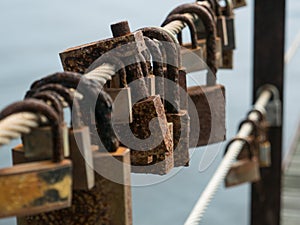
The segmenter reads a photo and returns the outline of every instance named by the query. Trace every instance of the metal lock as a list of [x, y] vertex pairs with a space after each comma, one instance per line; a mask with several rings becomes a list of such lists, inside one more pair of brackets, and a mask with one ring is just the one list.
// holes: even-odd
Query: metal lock
[[202, 48], [199, 47], [197, 41], [197, 35], [195, 26], [192, 20], [187, 17], [187, 16], [179, 14], [173, 14], [166, 19], [162, 25], [163, 26], [167, 25], [167, 24], [177, 20], [187, 24], [190, 30], [190, 32], [192, 43], [182, 44], [182, 37], [181, 39], [182, 34], [180, 31], [179, 36], [179, 42], [182, 47], [181, 48], [181, 53], [182, 65], [186, 70], [187, 73], [194, 72], [205, 69], [206, 65], [203, 59], [203, 53]]
[[[77, 85], [81, 82], [87, 83], [85, 85], [81, 85], [77, 88], [80, 93], [84, 93], [85, 98], [80, 101], [88, 101], [88, 103], [97, 102], [95, 107], [96, 121], [98, 127], [100, 128], [99, 135], [103, 145], [93, 151], [93, 158], [95, 173], [95, 187], [88, 191], [80, 190], [73, 191], [72, 202], [72, 206], [63, 210], [59, 210], [27, 217], [18, 218], [18, 225], [60, 224], [62, 222], [69, 225], [86, 224], [104, 224], [108, 221], [114, 224], [132, 225], [132, 219], [130, 177], [130, 154], [129, 149], [123, 147], [119, 147], [119, 143], [114, 132], [110, 115], [112, 112], [112, 101], [106, 93], [102, 91], [100, 86], [96, 83], [88, 80], [76, 73], [60, 73], [60, 79], [54, 79], [50, 77], [40, 81], [35, 85], [37, 86], [50, 80], [56, 83], [58, 80], [65, 81], [66, 77], [80, 78], [75, 81], [68, 82], [69, 87]], [[118, 211], [118, 216], [115, 215]]]
[[243, 141], [245, 145], [246, 143], [248, 155], [246, 157], [240, 159], [231, 165], [231, 167], [228, 172], [225, 179], [225, 185], [226, 187], [230, 187], [242, 184], [248, 182], [256, 182], [260, 180], [260, 176], [259, 163], [257, 157], [253, 155], [251, 148], [252, 148], [250, 143], [249, 142], [246, 138], [241, 138], [237, 137], [237, 138], [232, 139], [228, 144], [226, 148], [225, 153], [226, 154], [231, 144], [236, 141]]
[[225, 6], [223, 14], [225, 15], [226, 19], [226, 24], [227, 34], [226, 41], [227, 39], [226, 45], [224, 41], [223, 43], [222, 50], [223, 65], [219, 68], [226, 69], [232, 69], [233, 67], [233, 59], [234, 55], [233, 51], [236, 47], [235, 42], [235, 29], [234, 16], [232, 2], [231, 0], [226, 0], [226, 6]]
[[[214, 13], [208, 8], [198, 3], [190, 3], [186, 4], [183, 4], [176, 8], [170, 13], [169, 13], [168, 17], [175, 14], [182, 14], [189, 13], [196, 14], [198, 17], [200, 22], [204, 24], [205, 28], [204, 30], [205, 34], [203, 36], [203, 31], [199, 33], [199, 30], [202, 28], [196, 26], [198, 39], [197, 41], [198, 45], [202, 48], [203, 52], [203, 58], [206, 63], [208, 59], [207, 52], [207, 42], [206, 44], [207, 39], [206, 38], [208, 33], [213, 31], [216, 33], [214, 34], [216, 49], [215, 53], [216, 61], [216, 65], [218, 68], [223, 65], [222, 54], [222, 41], [220, 37], [217, 37], [216, 32], [216, 23]], [[209, 27], [205, 26], [204, 21], [200, 19], [203, 15], [204, 14], [206, 14], [207, 19], [211, 21], [212, 21], [212, 26], [214, 26], [214, 28]]]
[[131, 91], [130, 87], [128, 87], [127, 83], [125, 66], [121, 60], [111, 54], [107, 53], [102, 56], [92, 63], [86, 71], [86, 75], [91, 77], [95, 74], [99, 73], [97, 68], [102, 65], [106, 63], [115, 65], [117, 73], [113, 76], [112, 81], [108, 82], [105, 86], [104, 91], [109, 94], [113, 101], [113, 107], [114, 109], [112, 115], [113, 122], [117, 124], [132, 123], [132, 106]]
[[[68, 129], [68, 133], [70, 150], [70, 158], [73, 163], [73, 190], [89, 190], [95, 186], [94, 178], [93, 163], [91, 145], [90, 132], [89, 127], [84, 125], [82, 122], [82, 117], [78, 100], [75, 97], [73, 92], [61, 85], [57, 84], [47, 84], [35, 90], [36, 93], [41, 93], [45, 91], [51, 91], [56, 93], [60, 95], [67, 103], [71, 111], [71, 128]], [[61, 79], [61, 82], [68, 82], [62, 79]]]
[[259, 163], [261, 168], [268, 167], [272, 166], [271, 165], [271, 145], [268, 139], [268, 124], [265, 117], [265, 113], [264, 109], [253, 109], [247, 114], [249, 115], [253, 113], [256, 113], [259, 117], [259, 133], [257, 137], [258, 146], [259, 150]]
[[60, 127], [60, 118], [56, 112], [44, 102], [32, 99], [29, 99], [22, 102], [18, 102], [11, 105], [4, 109], [0, 114], [0, 121], [10, 115], [21, 112], [30, 112], [44, 115], [52, 126], [53, 133], [52, 138], [53, 144], [51, 149], [48, 145], [48, 151], [52, 151], [53, 157], [51, 161], [42, 161], [31, 163], [26, 163], [3, 169], [0, 170], [0, 218], [15, 216], [33, 215], [34, 214], [56, 210], [68, 207], [71, 205], [72, 192], [72, 164], [70, 160], [64, 159], [63, 152], [62, 135]]
[[[127, 75], [127, 81], [132, 91], [132, 102], [134, 102], [132, 110], [133, 118], [133, 122], [129, 124], [114, 124], [114, 128], [123, 145], [128, 146], [131, 150], [131, 156], [132, 172], [143, 173], [166, 174], [173, 165], [168, 165], [169, 162], [165, 160], [169, 155], [173, 155], [172, 151], [173, 143], [168, 126], [164, 108], [160, 96], [156, 95], [150, 96], [144, 80], [143, 68], [147, 70], [146, 66], [141, 67], [147, 63], [146, 62], [140, 52], [136, 55], [122, 58], [123, 62], [127, 65], [126, 69]], [[114, 36], [116, 38], [126, 35], [131, 32], [128, 23], [125, 21], [111, 25], [111, 29]], [[149, 170], [146, 166], [150, 163], [155, 164], [154, 168]], [[162, 166], [156, 166], [161, 161]], [[152, 139], [151, 143], [148, 142]]]
[[[191, 118], [191, 130], [190, 147], [202, 146], [219, 142], [224, 141], [226, 137], [225, 112], [225, 87], [222, 85], [216, 84], [216, 74], [217, 70], [216, 61], [216, 29], [214, 21], [206, 9], [197, 4], [185, 4], [178, 7], [169, 14], [170, 15], [180, 13], [180, 14], [189, 13], [193, 13], [197, 15], [199, 19], [204, 23], [207, 34], [207, 39], [203, 41], [207, 43], [204, 54], [207, 55], [207, 64], [209, 68], [207, 75], [207, 85], [196, 86], [188, 87], [187, 91], [190, 98], [189, 107], [189, 114]], [[197, 109], [195, 114], [193, 108]], [[195, 135], [197, 133], [200, 135]]]
[[236, 9], [238, 8], [247, 6], [247, 4], [246, 0], [232, 0], [233, 4], [233, 8]]
[[186, 110], [180, 109], [180, 102], [179, 79], [180, 55], [181, 57], [180, 51], [178, 47], [176, 38], [171, 34], [166, 29], [157, 27], [148, 27], [141, 29], [144, 35], [145, 36], [160, 41], [163, 51], [167, 52], [166, 57], [166, 72], [165, 74], [166, 80], [164, 84], [164, 94], [165, 98], [164, 105], [164, 110], [165, 110], [168, 122], [173, 123], [174, 159], [174, 167], [184, 166], [188, 166], [189, 162], [189, 142], [190, 120], [189, 116]]
[[[52, 133], [51, 125], [46, 125], [48, 126], [44, 126], [32, 129], [31, 133], [22, 135], [22, 139], [24, 147], [24, 151], [25, 153], [24, 157], [30, 160], [49, 160], [52, 156], [52, 152], [48, 149], [53, 147], [52, 137], [53, 131]], [[69, 144], [68, 129], [67, 125], [64, 121], [63, 111], [63, 107], [59, 99], [59, 96], [54, 92], [50, 91], [46, 91], [42, 93], [36, 93], [30, 96], [33, 98], [41, 100], [46, 102], [50, 102], [53, 107], [57, 112], [59, 116], [61, 125], [60, 128], [62, 132], [63, 136], [63, 142], [64, 156], [67, 157], [69, 156]]]

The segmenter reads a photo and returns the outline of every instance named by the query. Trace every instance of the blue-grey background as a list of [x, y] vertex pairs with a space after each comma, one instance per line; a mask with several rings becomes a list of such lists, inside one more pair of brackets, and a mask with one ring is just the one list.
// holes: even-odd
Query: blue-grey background
[[[21, 99], [31, 83], [36, 79], [54, 72], [62, 70], [58, 56], [59, 52], [69, 47], [111, 36], [109, 25], [114, 22], [126, 19], [130, 22], [132, 30], [145, 26], [160, 25], [168, 12], [178, 5], [187, 2], [182, 0], [163, 1], [155, 0], [151, 1], [139, 0], [124, 1], [70, 0], [53, 0], [49, 1], [27, 0], [0, 0], [0, 109], [14, 101]], [[190, 167], [182, 169], [179, 173], [166, 181], [156, 185], [133, 188], [133, 208], [134, 224], [143, 225], [161, 225], [165, 224], [182, 225], [219, 163], [223, 153], [224, 143], [217, 158], [207, 170], [199, 172], [199, 164], [204, 151], [204, 148], [197, 149], [192, 158]], [[238, 123], [245, 115], [251, 104], [252, 73], [253, 19], [253, 0], [248, 0], [248, 7], [236, 10], [237, 48], [235, 55], [235, 68], [231, 71], [219, 71], [219, 82], [225, 85], [227, 89], [227, 117], [228, 139], [235, 134]], [[230, 189], [221, 188], [206, 213], [203, 224], [247, 224], [249, 220], [249, 185], [245, 185]], [[284, 146], [285, 152], [290, 146], [299, 121], [300, 109], [298, 100], [300, 96], [298, 88], [300, 82], [298, 64], [300, 57], [299, 51], [286, 68]], [[287, 30], [286, 47], [289, 47], [296, 35], [300, 29], [300, 2], [296, 0], [287, 0]], [[19, 142], [16, 141], [6, 148], [1, 148], [0, 155], [0, 167], [11, 165], [10, 147]], [[0, 220], [0, 225], [15, 224], [15, 219]], [[220, 146], [211, 146], [215, 148]]]

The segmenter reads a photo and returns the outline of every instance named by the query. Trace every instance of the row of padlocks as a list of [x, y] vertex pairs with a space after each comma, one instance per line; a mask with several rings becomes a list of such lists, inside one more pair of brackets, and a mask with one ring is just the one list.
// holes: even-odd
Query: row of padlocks
[[[116, 23], [110, 26], [114, 37], [66, 49], [59, 55], [65, 72], [56, 73], [35, 81], [26, 94], [24, 100], [10, 105], [1, 111], [0, 116], [1, 121], [21, 112], [30, 112], [38, 115], [38, 127], [22, 135], [22, 144], [12, 149], [13, 167], [0, 170], [0, 217], [18, 216], [18, 224], [132, 224], [131, 205], [130, 172], [164, 175], [168, 173], [172, 168], [189, 165], [189, 149], [224, 141], [226, 137], [225, 114], [225, 87], [217, 83], [217, 69], [233, 69], [233, 52], [235, 48], [234, 9], [245, 5], [244, 1], [225, 0], [222, 7], [217, 0], [209, 0], [181, 5], [172, 10], [160, 27], [147, 27], [131, 32], [127, 22]], [[267, 145], [265, 129], [261, 122], [251, 140], [244, 140], [251, 159], [258, 157], [257, 143], [262, 147]], [[228, 186], [257, 179], [259, 174], [253, 172], [245, 179], [243, 174], [237, 179], [240, 165], [234, 166], [225, 181]], [[187, 87], [187, 73], [208, 70], [206, 84]], [[182, 31], [184, 24], [188, 26], [192, 43], [182, 43]], [[246, 164], [253, 163], [249, 167], [257, 169], [257, 160], [244, 160], [246, 153], [241, 155], [238, 162]], [[69, 107], [71, 122], [69, 128], [65, 120], [64, 107]], [[259, 157], [261, 166], [268, 166], [270, 162]]]

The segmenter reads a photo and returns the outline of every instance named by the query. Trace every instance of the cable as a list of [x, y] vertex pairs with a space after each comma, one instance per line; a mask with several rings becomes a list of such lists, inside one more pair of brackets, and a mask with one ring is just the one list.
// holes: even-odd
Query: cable
[[[236, 159], [240, 152], [243, 146], [243, 142], [237, 140], [236, 142], [232, 143], [223, 159], [215, 173], [205, 189], [197, 202], [189, 216], [184, 224], [185, 225], [198, 225], [201, 221], [206, 210], [216, 193], [218, 189], [223, 182], [232, 164]], [[270, 100], [273, 94], [268, 90], [264, 90], [261, 94], [253, 107], [258, 109], [265, 108], [267, 104]], [[237, 135], [239, 137], [246, 137], [250, 135], [252, 131], [253, 127], [249, 124], [244, 124], [241, 128]], [[258, 114], [254, 112], [249, 115], [249, 119], [256, 121], [259, 119]]]

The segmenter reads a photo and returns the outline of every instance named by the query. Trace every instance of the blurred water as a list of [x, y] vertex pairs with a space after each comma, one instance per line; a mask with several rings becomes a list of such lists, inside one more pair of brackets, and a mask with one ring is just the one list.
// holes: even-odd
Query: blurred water
[[[132, 30], [146, 26], [159, 25], [171, 9], [185, 1], [181, 0], [165, 1], [155, 1], [136, 0], [120, 2], [88, 0], [70, 1], [72, 0], [58, 1], [11, 0], [9, 1], [0, 1], [0, 25], [1, 29], [0, 54], [0, 82], [1, 86], [0, 108], [14, 101], [22, 99], [31, 82], [36, 79], [54, 72], [62, 70], [59, 60], [58, 53], [68, 47], [111, 36], [109, 24], [125, 19], [129, 20]], [[162, 183], [147, 187], [133, 188], [133, 204], [134, 224], [144, 225], [165, 224], [182, 225], [189, 214], [197, 199], [211, 177], [222, 157], [224, 144], [217, 158], [207, 170], [199, 172], [199, 164], [205, 151], [204, 148], [197, 149], [192, 158], [190, 167], [182, 169], [170, 179]], [[225, 85], [227, 89], [227, 117], [228, 139], [235, 134], [238, 123], [245, 115], [251, 104], [252, 72], [252, 53], [253, 1], [249, 1], [249, 7], [236, 10], [237, 42], [238, 49], [235, 54], [235, 69], [231, 71], [219, 71], [219, 82]], [[247, 224], [249, 212], [249, 185], [244, 185], [239, 187], [226, 190], [222, 187], [206, 213], [203, 224]], [[300, 114], [300, 105], [295, 103], [300, 98], [298, 89], [300, 81], [298, 73], [299, 51], [286, 69], [286, 89], [285, 131], [284, 142], [285, 150], [289, 149]], [[287, 11], [287, 46], [289, 46], [296, 34], [300, 29], [299, 20], [300, 2], [295, 0], [289, 0]], [[0, 167], [8, 166], [11, 162], [9, 149], [19, 141], [16, 141], [0, 152]], [[16, 224], [14, 219], [0, 220], [0, 225]], [[219, 151], [219, 145], [209, 146], [208, 151]], [[150, 179], [155, 176], [143, 176], [144, 179]], [[137, 179], [139, 175], [132, 178]]]

